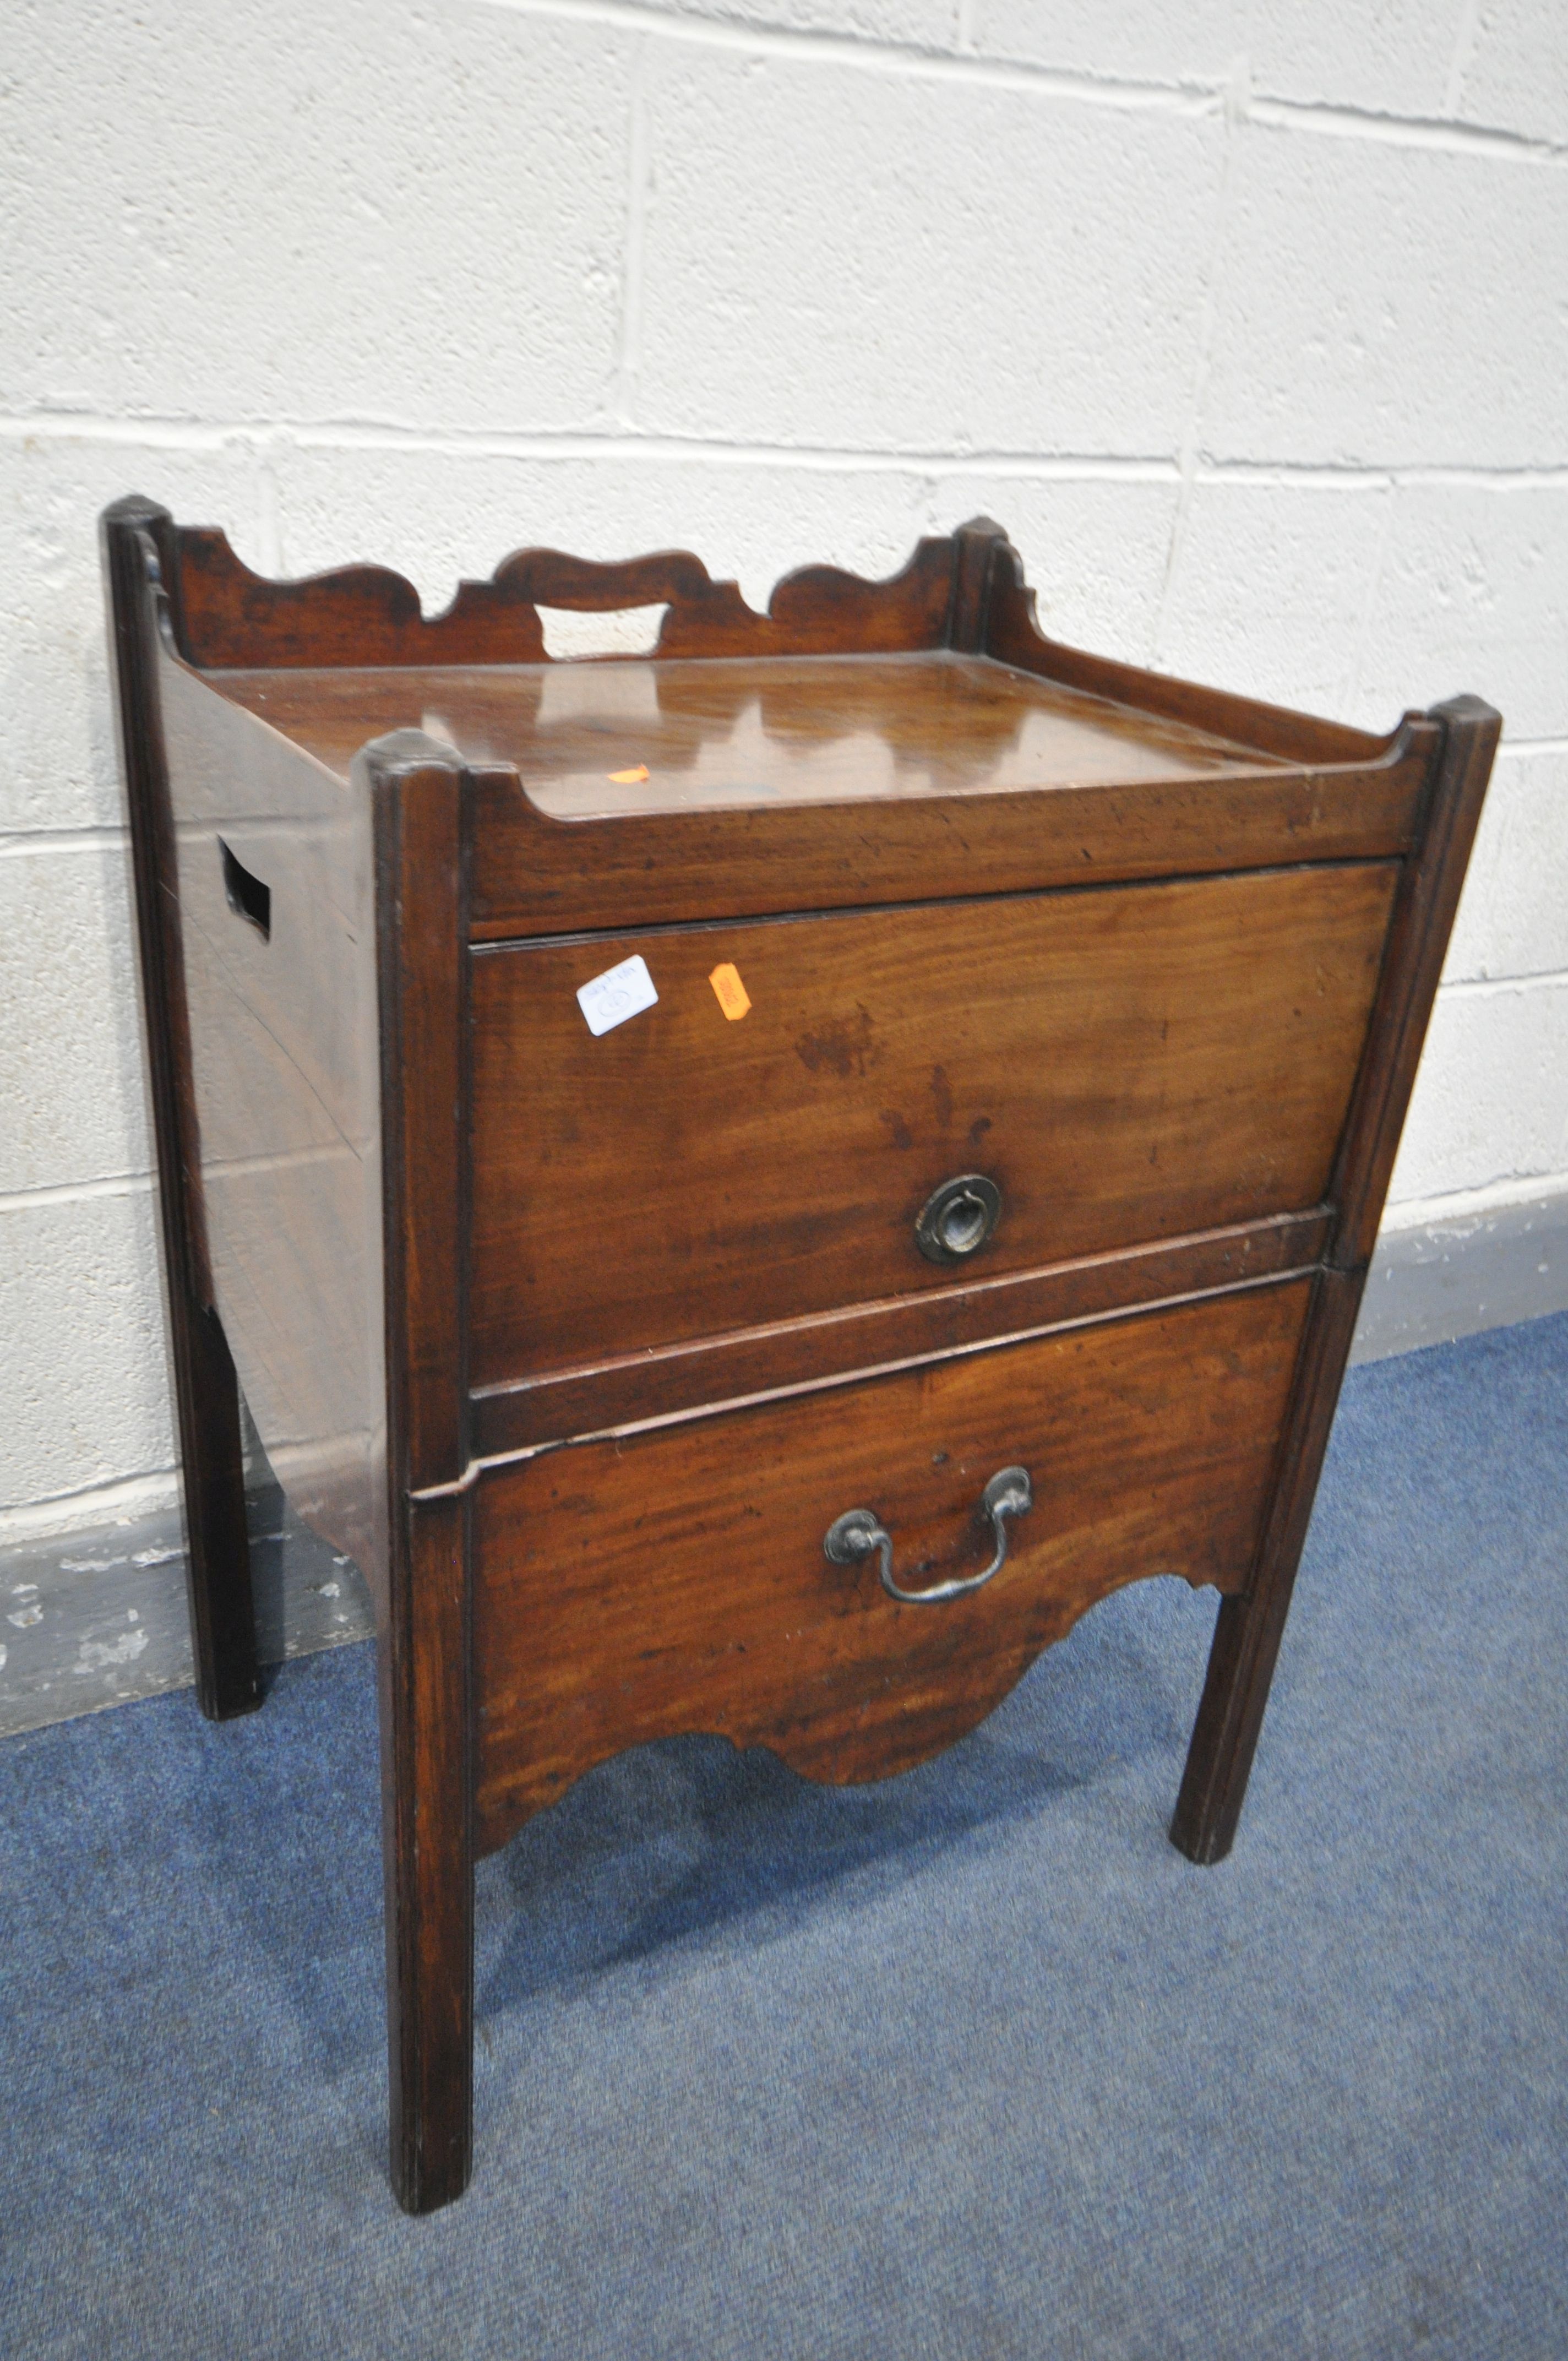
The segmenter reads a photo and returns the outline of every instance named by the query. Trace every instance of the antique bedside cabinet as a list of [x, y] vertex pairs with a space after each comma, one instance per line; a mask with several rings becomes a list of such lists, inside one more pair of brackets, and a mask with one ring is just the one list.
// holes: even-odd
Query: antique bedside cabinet
[[[1219, 1592], [1218, 1627], [1171, 1836], [1195, 1862], [1231, 1847], [1371, 1248], [1500, 724], [1467, 697], [1375, 736], [1099, 660], [1041, 637], [1014, 551], [988, 521], [921, 544], [897, 577], [873, 585], [823, 567], [788, 577], [761, 616], [685, 553], [605, 566], [526, 549], [431, 620], [399, 576], [363, 566], [295, 584], [258, 579], [210, 532], [129, 499], [103, 525], [154, 1096], [201, 1705], [222, 1717], [258, 1702], [240, 1459], [239, 1389], [298, 1511], [367, 1572], [379, 1617], [393, 2182], [412, 2211], [457, 2196], [470, 2169], [473, 1864], [594, 1763], [643, 1739], [697, 1730], [768, 1747], [813, 1779], [869, 1781], [911, 1766], [971, 1729], [1091, 1603], [1136, 1577], [1171, 1572]], [[548, 661], [539, 608], [665, 609], [652, 657]]]

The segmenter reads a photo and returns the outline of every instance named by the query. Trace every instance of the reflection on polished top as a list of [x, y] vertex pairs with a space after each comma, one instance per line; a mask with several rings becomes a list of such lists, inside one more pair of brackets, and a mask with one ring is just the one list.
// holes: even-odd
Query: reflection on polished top
[[1219, 775], [1286, 767], [1271, 758], [1193, 729], [1043, 681], [994, 661], [939, 652], [882, 656], [606, 660], [517, 665], [213, 671], [204, 677], [345, 778], [355, 753], [371, 739], [411, 727], [454, 747], [466, 763], [512, 765], [538, 809], [563, 821], [710, 809], [994, 793]]

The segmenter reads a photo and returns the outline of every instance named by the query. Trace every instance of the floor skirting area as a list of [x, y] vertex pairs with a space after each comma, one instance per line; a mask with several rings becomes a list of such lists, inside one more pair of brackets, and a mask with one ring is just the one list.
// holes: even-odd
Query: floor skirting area
[[421, 2223], [399, 2214], [385, 2182], [380, 1895], [372, 1656], [352, 1644], [285, 1665], [260, 1716], [216, 1729], [172, 1693], [1, 1742], [0, 2343], [17, 2356], [211, 2356], [795, 2361], [1042, 2361], [1042, 2356], [1553, 2356], [1568, 2340], [1568, 1314], [1357, 1368], [1348, 1379], [1240, 1839], [1229, 1862], [1198, 1871], [1165, 1839], [1214, 1605], [1163, 1580], [1108, 1599], [958, 1749], [905, 1777], [861, 1790], [823, 1790], [713, 1739], [666, 1742], [599, 1767], [480, 1872], [476, 2185], [460, 2205]]

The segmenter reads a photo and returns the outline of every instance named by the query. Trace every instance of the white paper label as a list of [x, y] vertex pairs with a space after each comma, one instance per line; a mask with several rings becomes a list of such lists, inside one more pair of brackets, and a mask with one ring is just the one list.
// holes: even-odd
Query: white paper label
[[643, 957], [635, 954], [579, 987], [576, 996], [591, 1033], [597, 1038], [656, 1004], [658, 995]]

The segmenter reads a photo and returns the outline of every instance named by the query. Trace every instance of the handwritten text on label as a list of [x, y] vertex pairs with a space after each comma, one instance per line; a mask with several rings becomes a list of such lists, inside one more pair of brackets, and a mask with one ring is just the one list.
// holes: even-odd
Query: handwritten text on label
[[656, 1004], [659, 997], [642, 955], [634, 955], [592, 979], [578, 989], [576, 996], [591, 1033], [597, 1038]]

